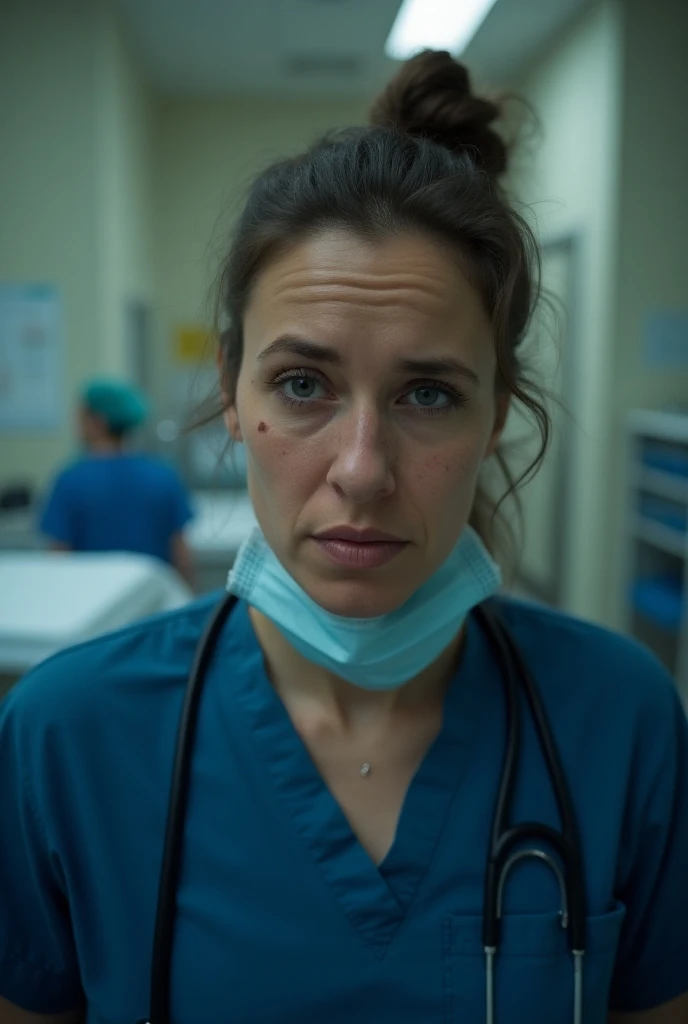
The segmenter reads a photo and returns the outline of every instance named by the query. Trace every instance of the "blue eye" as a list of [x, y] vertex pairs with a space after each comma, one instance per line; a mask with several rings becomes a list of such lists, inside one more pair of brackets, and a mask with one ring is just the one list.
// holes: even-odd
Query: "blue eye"
[[287, 398], [298, 401], [307, 400], [313, 398], [319, 398], [325, 396], [317, 393], [318, 387], [323, 393], [324, 390], [319, 382], [312, 377], [303, 375], [292, 377], [283, 382], [284, 393]]
[[445, 408], [452, 405], [451, 397], [444, 391], [436, 387], [426, 386], [420, 386], [411, 391], [405, 396], [408, 400], [408, 404], [427, 409], [438, 409]]

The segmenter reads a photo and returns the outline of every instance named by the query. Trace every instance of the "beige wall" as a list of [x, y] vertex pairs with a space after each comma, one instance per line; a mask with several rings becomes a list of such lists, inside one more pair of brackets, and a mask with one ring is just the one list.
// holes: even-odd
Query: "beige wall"
[[159, 109], [156, 125], [155, 162], [155, 261], [158, 284], [156, 295], [156, 318], [158, 413], [176, 412], [172, 350], [175, 328], [180, 324], [210, 323], [209, 291], [226, 246], [232, 223], [252, 178], [273, 160], [297, 152], [319, 135], [335, 127], [361, 123], [365, 114], [365, 105], [330, 101], [321, 103], [252, 101], [237, 99], [233, 101], [203, 102], [168, 102]]
[[[515, 85], [531, 101], [541, 120], [542, 134], [535, 149], [531, 147], [521, 159], [515, 181], [519, 197], [529, 204], [528, 214], [542, 243], [570, 234], [577, 237], [580, 257], [575, 316], [575, 352], [568, 353], [576, 368], [576, 393], [571, 411], [574, 416], [568, 539], [565, 554], [565, 607], [578, 614], [604, 621], [610, 616], [603, 585], [608, 570], [607, 539], [602, 525], [608, 500], [607, 483], [610, 454], [609, 396], [613, 377], [612, 357], [615, 316], [615, 263], [617, 255], [617, 198], [621, 133], [622, 25], [620, 6], [613, 0], [606, 0], [586, 12], [546, 54]], [[539, 524], [530, 522], [527, 529], [537, 533]]]
[[101, 353], [101, 365], [104, 372], [127, 377], [132, 371], [126, 320], [127, 304], [134, 300], [148, 306], [153, 299], [152, 169], [153, 103], [145, 80], [118, 24], [108, 7], [103, 6], [100, 11], [98, 115], [99, 196], [97, 213], [102, 257], [100, 264], [101, 321], [98, 340]]
[[688, 367], [683, 375], [674, 371], [648, 373], [643, 364], [643, 320], [647, 310], [678, 310], [688, 313], [688, 64], [685, 53], [688, 42], [688, 4], [665, 0], [625, 0], [622, 176], [619, 191], [619, 223], [618, 304], [616, 364], [625, 370], [618, 375], [620, 410], [637, 402], [658, 403], [677, 401], [688, 403]]
[[15, 434], [3, 439], [2, 478], [20, 477], [41, 487], [74, 449], [73, 398], [83, 380], [100, 372], [126, 373], [124, 306], [127, 297], [150, 297], [152, 286], [149, 177], [149, 103], [146, 90], [106, 3], [95, 0], [19, 0], [2, 5], [0, 33], [0, 133], [3, 155], [0, 164], [0, 280], [16, 282], [46, 281], [58, 286], [64, 311], [64, 422], [54, 434]]
[[[43, 281], [58, 285], [63, 303], [66, 353], [65, 389], [71, 395], [80, 379], [92, 370], [99, 318], [98, 303], [97, 227], [94, 216], [97, 198], [97, 125], [93, 100], [97, 78], [96, 55], [93, 44], [96, 22], [94, 8], [83, 0], [65, 0], [58, 5], [47, 0], [28, 0], [4, 5], [0, 17], [0, 137], [2, 144], [0, 175], [0, 279], [17, 283]], [[2, 476], [41, 481], [68, 452], [72, 444], [69, 417], [54, 434], [20, 435], [3, 439]]]

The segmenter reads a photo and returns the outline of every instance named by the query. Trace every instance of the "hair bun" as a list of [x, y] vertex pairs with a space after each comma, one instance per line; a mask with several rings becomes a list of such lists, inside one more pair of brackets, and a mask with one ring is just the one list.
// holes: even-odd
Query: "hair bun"
[[446, 51], [425, 50], [407, 61], [372, 105], [369, 117], [371, 125], [392, 126], [410, 134], [431, 139], [456, 153], [467, 151], [488, 174], [498, 176], [506, 170], [508, 158], [507, 146], [499, 134], [489, 126], [501, 115], [499, 104], [472, 94], [468, 70]]

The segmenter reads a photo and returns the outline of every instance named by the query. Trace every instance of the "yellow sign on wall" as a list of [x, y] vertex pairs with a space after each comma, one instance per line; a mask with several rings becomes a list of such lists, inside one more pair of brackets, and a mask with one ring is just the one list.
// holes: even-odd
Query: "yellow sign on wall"
[[215, 336], [214, 332], [204, 326], [196, 325], [182, 325], [175, 330], [175, 357], [177, 362], [186, 365], [192, 364], [197, 365], [203, 362], [210, 362], [214, 359], [216, 351]]

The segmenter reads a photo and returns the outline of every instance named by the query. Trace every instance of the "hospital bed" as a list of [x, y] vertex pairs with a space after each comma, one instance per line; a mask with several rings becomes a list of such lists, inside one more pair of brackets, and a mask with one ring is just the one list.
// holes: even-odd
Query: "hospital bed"
[[18, 677], [56, 651], [126, 625], [152, 614], [181, 606], [192, 599], [193, 594], [173, 569], [154, 558], [126, 553], [83, 554], [36, 551], [0, 551], [0, 692], [4, 692]]

